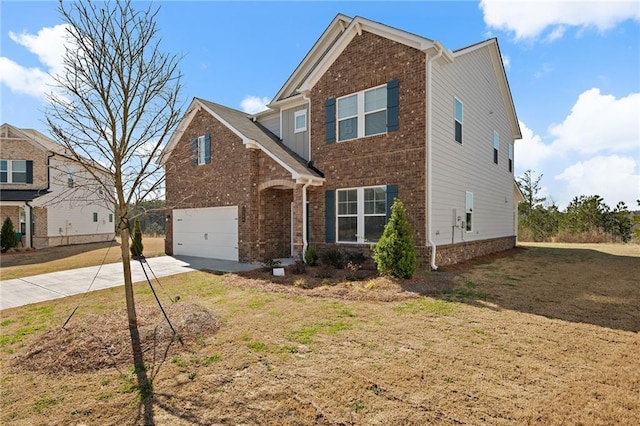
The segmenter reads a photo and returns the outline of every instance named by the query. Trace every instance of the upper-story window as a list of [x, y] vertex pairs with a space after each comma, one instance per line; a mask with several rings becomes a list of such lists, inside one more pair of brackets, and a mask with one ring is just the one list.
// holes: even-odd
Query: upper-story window
[[340, 98], [337, 101], [338, 137], [338, 141], [345, 141], [363, 137], [386, 133], [387, 131], [387, 85], [377, 87]]
[[191, 145], [191, 153], [192, 165], [201, 165], [210, 163], [211, 159], [211, 146], [210, 135], [206, 134], [193, 139], [192, 138]]
[[499, 143], [499, 136], [498, 132], [494, 131], [493, 140], [493, 160], [495, 164], [498, 164]]
[[294, 132], [297, 133], [302, 132], [307, 130], [307, 111], [305, 110], [299, 110], [301, 111], [296, 111], [294, 114]]
[[73, 168], [71, 167], [67, 167], [67, 187], [69, 188], [73, 188], [75, 184], [75, 180], [74, 175], [75, 173]]
[[31, 183], [30, 180], [28, 163], [32, 161], [22, 160], [0, 160], [0, 183]]
[[514, 156], [513, 149], [513, 144], [509, 144], [508, 147], [509, 162], [508, 167], [509, 172], [513, 172], [513, 160]]
[[454, 97], [454, 137], [457, 142], [462, 144], [463, 111], [463, 104], [459, 99]]

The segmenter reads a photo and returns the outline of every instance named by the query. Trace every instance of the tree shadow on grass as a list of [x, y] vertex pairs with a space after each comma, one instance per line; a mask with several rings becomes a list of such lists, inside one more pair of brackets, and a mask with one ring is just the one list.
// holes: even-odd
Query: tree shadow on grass
[[534, 247], [523, 250], [513, 256], [478, 261], [468, 267], [461, 265], [457, 267], [456, 287], [441, 297], [491, 309], [507, 309], [577, 323], [585, 323], [608, 328], [634, 332], [640, 331], [640, 285], [637, 280], [640, 275], [640, 258], [632, 256], [618, 256], [591, 249]]

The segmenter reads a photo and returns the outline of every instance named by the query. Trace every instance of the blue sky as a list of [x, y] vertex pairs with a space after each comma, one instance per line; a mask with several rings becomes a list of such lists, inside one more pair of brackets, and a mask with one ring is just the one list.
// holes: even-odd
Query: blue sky
[[[523, 135], [515, 145], [516, 176], [529, 169], [542, 176], [543, 195], [553, 199], [562, 209], [576, 195], [601, 195], [610, 207], [623, 200], [632, 210], [637, 208], [636, 199], [640, 198], [640, 4], [636, 1], [579, 2], [575, 1], [485, 1], [340, 2], [302, 1], [275, 2], [159, 1], [158, 22], [164, 50], [185, 56], [182, 61], [185, 106], [195, 96], [250, 112], [260, 109], [280, 88], [337, 13], [363, 17], [442, 42], [445, 47], [455, 50], [492, 37], [498, 38]], [[44, 95], [50, 88], [49, 74], [61, 71], [63, 26], [57, 11], [57, 1], [3, 1], [0, 5], [0, 122], [47, 132], [44, 122]]]

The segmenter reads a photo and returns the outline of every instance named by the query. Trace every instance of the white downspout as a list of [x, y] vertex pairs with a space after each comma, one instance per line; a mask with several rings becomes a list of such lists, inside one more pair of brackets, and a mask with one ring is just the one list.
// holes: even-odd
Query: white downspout
[[307, 219], [307, 188], [311, 185], [312, 181], [310, 178], [302, 187], [302, 233], [303, 239], [302, 258], [305, 264], [306, 263], [305, 254], [307, 250], [308, 243], [307, 238], [308, 240], [307, 231], [307, 223], [306, 217]]
[[425, 233], [431, 248], [431, 256], [430, 265], [432, 270], [438, 270], [435, 263], [436, 255], [436, 246], [431, 236], [432, 220], [432, 61], [436, 60], [442, 56], [443, 48], [437, 41], [434, 45], [437, 51], [436, 55], [430, 58], [427, 53], [427, 62], [426, 66], [427, 80], [427, 87], [426, 96], [427, 94], [426, 131], [427, 157], [426, 162], [427, 173], [426, 200], [427, 205], [426, 207], [427, 217]]

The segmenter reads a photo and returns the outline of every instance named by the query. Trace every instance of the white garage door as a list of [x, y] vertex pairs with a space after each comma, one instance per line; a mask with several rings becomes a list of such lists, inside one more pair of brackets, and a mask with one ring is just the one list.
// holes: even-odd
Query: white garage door
[[177, 209], [173, 211], [173, 251], [175, 255], [184, 255], [238, 261], [238, 206], [233, 206], [223, 207], [184, 209]]

